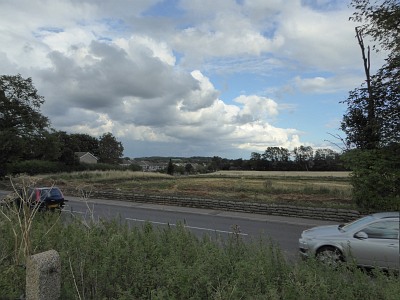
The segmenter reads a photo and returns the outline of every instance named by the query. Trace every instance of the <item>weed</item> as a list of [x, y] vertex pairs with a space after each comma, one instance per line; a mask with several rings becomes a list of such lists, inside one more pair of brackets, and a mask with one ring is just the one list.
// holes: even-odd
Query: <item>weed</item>
[[[271, 241], [258, 240], [247, 242], [240, 240], [240, 229], [236, 226], [235, 233], [227, 239], [205, 236], [199, 239], [182, 224], [176, 226], [159, 229], [147, 223], [140, 227], [131, 228], [120, 220], [102, 221], [85, 225], [78, 219], [67, 220], [71, 216], [63, 214], [64, 222], [58, 222], [44, 240], [43, 237], [53, 219], [47, 215], [36, 219], [31, 245], [39, 250], [50, 247], [60, 253], [62, 264], [62, 281], [61, 294], [63, 299], [267, 299], [396, 299], [400, 291], [397, 277], [378, 274], [373, 277], [355, 268], [349, 267], [332, 270], [313, 261], [288, 263], [279, 248]], [[0, 262], [0, 296], [9, 298], [23, 294], [24, 271], [16, 267], [10, 268], [10, 262], [3, 258]], [[6, 223], [0, 229], [0, 253], [7, 253], [6, 249], [11, 249], [13, 243], [11, 225]]]

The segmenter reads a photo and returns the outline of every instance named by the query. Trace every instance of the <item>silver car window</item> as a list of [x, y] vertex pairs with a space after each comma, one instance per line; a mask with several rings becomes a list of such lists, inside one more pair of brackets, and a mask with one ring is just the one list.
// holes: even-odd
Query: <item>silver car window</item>
[[367, 224], [374, 220], [374, 217], [370, 216], [367, 216], [356, 220], [352, 222], [347, 224], [340, 228], [343, 231], [348, 231], [355, 230], [361, 226], [362, 226], [365, 224]]
[[399, 222], [397, 221], [380, 221], [374, 223], [367, 226], [360, 231], [366, 232], [369, 238], [382, 239], [398, 239], [399, 237]]

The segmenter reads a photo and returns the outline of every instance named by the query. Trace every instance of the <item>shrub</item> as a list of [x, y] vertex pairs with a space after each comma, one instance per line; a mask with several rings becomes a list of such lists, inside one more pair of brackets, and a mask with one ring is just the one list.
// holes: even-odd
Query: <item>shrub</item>
[[365, 212], [399, 210], [400, 208], [400, 159], [400, 145], [394, 145], [386, 148], [370, 150], [354, 150], [350, 151], [344, 155], [344, 159], [348, 165], [352, 167], [351, 182], [353, 186], [353, 199], [360, 209]]
[[56, 173], [66, 171], [67, 167], [63, 164], [58, 162], [47, 161], [35, 160], [29, 160], [27, 161], [21, 161], [12, 163], [7, 166], [7, 172], [12, 175], [21, 174], [27, 174], [31, 175], [42, 174]]

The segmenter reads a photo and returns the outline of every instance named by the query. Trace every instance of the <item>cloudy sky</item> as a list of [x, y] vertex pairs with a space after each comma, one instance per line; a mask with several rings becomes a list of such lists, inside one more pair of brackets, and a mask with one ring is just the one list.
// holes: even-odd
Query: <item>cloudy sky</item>
[[353, 11], [346, 0], [87, 0], [0, 0], [0, 74], [32, 77], [34, 85], [45, 99], [41, 112], [49, 117], [53, 128], [71, 133], [86, 133], [97, 137], [109, 131], [125, 146], [124, 156], [134, 157], [149, 156], [215, 156], [249, 159], [251, 152], [263, 153], [268, 146], [284, 147], [290, 150], [297, 146], [308, 145], [316, 148], [333, 146], [329, 141], [338, 142], [331, 135], [342, 134], [338, 129], [346, 107], [339, 102], [346, 99], [349, 91], [359, 86], [364, 79], [360, 51], [354, 32], [355, 24], [347, 20]]

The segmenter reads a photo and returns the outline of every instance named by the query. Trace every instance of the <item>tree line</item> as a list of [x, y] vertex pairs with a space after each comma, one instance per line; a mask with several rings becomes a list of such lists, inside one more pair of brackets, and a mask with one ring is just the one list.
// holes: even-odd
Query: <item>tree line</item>
[[34, 86], [31, 78], [26, 79], [19, 75], [0, 75], [0, 175], [22, 171], [26, 168], [43, 168], [44, 164], [37, 163], [40, 161], [47, 162], [47, 169], [70, 169], [79, 164], [76, 152], [89, 152], [98, 158], [98, 163], [109, 164], [117, 164], [122, 158], [124, 147], [111, 133], [105, 133], [98, 138], [85, 134], [71, 134], [51, 128], [49, 119], [41, 114], [40, 107], [44, 102], [44, 98], [40, 96]]
[[252, 152], [249, 160], [239, 159], [227, 159], [216, 156], [214, 156], [208, 164], [209, 171], [224, 170], [245, 170], [268, 171], [342, 171], [347, 170], [343, 163], [340, 153], [328, 148], [314, 150], [311, 146], [300, 146], [295, 148], [291, 151], [282, 147], [269, 147], [262, 153]]

